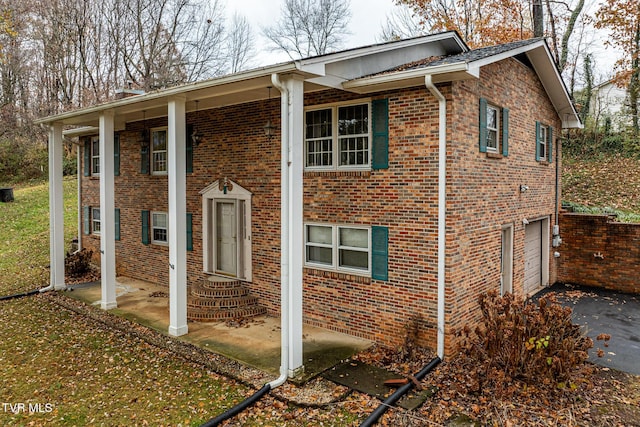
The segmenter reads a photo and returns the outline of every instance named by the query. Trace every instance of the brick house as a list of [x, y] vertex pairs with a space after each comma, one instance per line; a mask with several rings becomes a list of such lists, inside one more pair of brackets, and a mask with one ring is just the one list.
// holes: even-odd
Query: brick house
[[[147, 280], [168, 286], [170, 297], [170, 335], [188, 333], [187, 319], [206, 319], [209, 312], [251, 314], [256, 306], [287, 321], [288, 373], [302, 367], [302, 323], [306, 323], [394, 345], [399, 343], [408, 320], [420, 317], [422, 342], [437, 349], [441, 357], [452, 348], [452, 330], [479, 319], [476, 296], [491, 289], [529, 296], [555, 280], [557, 270], [552, 248], [559, 243], [557, 224], [561, 130], [581, 125], [546, 43], [539, 38], [471, 51], [453, 31], [299, 60], [118, 100], [39, 120], [50, 127], [51, 229], [51, 287], [64, 288], [61, 158], [63, 135], [81, 138], [79, 225], [81, 245], [100, 253], [103, 309], [116, 307], [115, 274]], [[218, 302], [229, 293], [238, 297], [225, 309]]]

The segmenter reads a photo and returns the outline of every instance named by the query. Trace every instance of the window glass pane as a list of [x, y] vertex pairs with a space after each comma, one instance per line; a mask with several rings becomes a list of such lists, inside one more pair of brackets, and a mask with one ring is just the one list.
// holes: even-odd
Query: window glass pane
[[368, 252], [348, 250], [340, 249], [340, 267], [344, 267], [362, 269], [368, 269]]
[[497, 149], [497, 132], [494, 130], [487, 130], [487, 147]]
[[100, 210], [98, 209], [93, 209], [92, 214], [94, 220], [96, 221], [100, 221]]
[[160, 130], [162, 131], [153, 131], [153, 151], [159, 151], [166, 150], [167, 148], [166, 135], [166, 131], [164, 130]]
[[156, 241], [166, 242], [167, 240], [167, 233], [166, 229], [154, 229], [153, 232], [153, 240]]
[[323, 226], [307, 226], [307, 238], [309, 243], [314, 243], [325, 244], [332, 245], [332, 228]]
[[368, 104], [363, 104], [361, 105], [357, 105], [341, 107], [338, 110], [338, 135], [346, 135], [363, 134], [368, 133]]
[[340, 139], [340, 165], [367, 165], [369, 160], [368, 149], [368, 137], [361, 136], [357, 137], [344, 137]]
[[306, 126], [305, 137], [306, 139], [317, 138], [326, 138], [332, 136], [332, 110], [330, 109], [311, 111], [306, 113]]
[[159, 227], [166, 228], [166, 214], [160, 213], [154, 213], [153, 216], [153, 227]]
[[332, 265], [332, 248], [318, 247], [311, 246], [307, 246], [307, 261], [329, 265]]
[[487, 107], [487, 127], [493, 129], [497, 129], [497, 110], [491, 107]]
[[99, 139], [95, 138], [97, 139], [93, 139], [92, 144], [92, 155], [95, 157], [99, 156]]
[[339, 241], [340, 246], [358, 247], [363, 248], [368, 248], [368, 229], [341, 228], [339, 230]]

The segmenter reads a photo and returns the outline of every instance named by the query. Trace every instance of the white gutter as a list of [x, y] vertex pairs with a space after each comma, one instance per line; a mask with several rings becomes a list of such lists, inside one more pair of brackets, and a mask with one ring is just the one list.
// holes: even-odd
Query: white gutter
[[[392, 83], [417, 78], [422, 78], [425, 72], [425, 68], [412, 69], [387, 73], [364, 77], [348, 81], [342, 84], [345, 89], [356, 89], [368, 86]], [[432, 75], [459, 73], [467, 73], [471, 77], [479, 78], [479, 68], [474, 67], [470, 67], [468, 63], [462, 61], [456, 63], [439, 65], [429, 67], [428, 72]]]
[[433, 83], [431, 75], [424, 75], [425, 87], [430, 91], [433, 96], [437, 98], [439, 105], [439, 147], [438, 170], [438, 266], [437, 317], [437, 354], [440, 359], [444, 361], [445, 329], [445, 276], [446, 212], [446, 103], [446, 99]]
[[289, 102], [289, 92], [280, 80], [278, 74], [274, 73], [271, 76], [272, 83], [281, 93], [281, 356], [280, 377], [268, 384], [272, 389], [281, 385], [288, 379], [289, 353], [289, 320], [290, 306], [289, 291], [290, 282], [289, 271], [289, 209], [290, 205], [289, 196], [289, 110], [288, 106]]

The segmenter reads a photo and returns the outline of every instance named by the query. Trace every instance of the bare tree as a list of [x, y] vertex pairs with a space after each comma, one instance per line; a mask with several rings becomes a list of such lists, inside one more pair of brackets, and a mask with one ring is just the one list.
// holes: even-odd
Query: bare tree
[[229, 63], [229, 72], [234, 73], [240, 71], [250, 66], [252, 57], [254, 52], [254, 36], [250, 25], [246, 17], [240, 15], [235, 13], [232, 18], [229, 32], [227, 38], [227, 56]]
[[287, 53], [292, 59], [325, 54], [342, 46], [342, 38], [349, 34], [348, 27], [351, 14], [349, 0], [285, 0], [280, 19], [275, 25], [263, 29], [264, 36], [271, 41], [274, 46], [273, 50], [281, 50]]
[[386, 21], [381, 30], [379, 37], [380, 40], [385, 41], [390, 41], [410, 38], [426, 34], [427, 30], [423, 22], [412, 11], [410, 7], [404, 4], [400, 4], [387, 16]]

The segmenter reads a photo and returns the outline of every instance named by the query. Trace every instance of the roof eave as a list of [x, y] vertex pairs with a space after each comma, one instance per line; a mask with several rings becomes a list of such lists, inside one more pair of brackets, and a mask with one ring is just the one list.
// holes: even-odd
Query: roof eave
[[431, 67], [419, 68], [377, 75], [356, 79], [343, 83], [342, 87], [345, 90], [358, 93], [368, 93], [372, 92], [410, 87], [424, 84], [424, 77], [431, 74], [434, 83], [449, 81], [461, 80], [479, 77], [479, 68], [474, 67], [464, 62], [447, 64]]
[[284, 63], [202, 81], [173, 87], [144, 94], [106, 102], [101, 104], [49, 116], [35, 120], [35, 124], [51, 124], [55, 123], [70, 124], [78, 124], [71, 122], [82, 121], [82, 117], [92, 117], [109, 110], [125, 110], [130, 111], [150, 108], [158, 104], [166, 104], [167, 98], [178, 96], [185, 96], [187, 101], [191, 100], [188, 94], [211, 92], [215, 96], [216, 92], [224, 93], [223, 87], [233, 84], [263, 78], [270, 78], [271, 74], [276, 73], [281, 74], [298, 72], [297, 63], [293, 62]]

